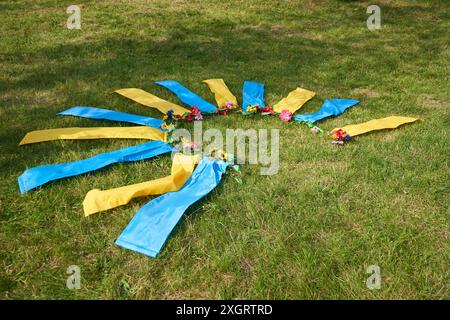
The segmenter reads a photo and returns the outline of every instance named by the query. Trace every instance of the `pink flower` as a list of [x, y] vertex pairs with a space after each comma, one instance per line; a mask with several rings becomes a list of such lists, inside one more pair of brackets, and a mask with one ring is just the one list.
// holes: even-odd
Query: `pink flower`
[[318, 133], [318, 129], [316, 127], [312, 127], [311, 130], [311, 132], [315, 134]]
[[283, 109], [279, 116], [279, 118], [283, 121], [288, 122], [290, 121], [292, 117], [292, 113], [289, 110], [285, 109], [284, 111]]
[[201, 113], [199, 113], [195, 115], [195, 120], [198, 121], [202, 120], [203, 118]]

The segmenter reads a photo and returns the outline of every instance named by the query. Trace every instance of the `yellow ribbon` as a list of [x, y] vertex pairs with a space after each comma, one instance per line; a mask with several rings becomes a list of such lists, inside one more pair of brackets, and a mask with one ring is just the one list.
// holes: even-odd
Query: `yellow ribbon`
[[161, 112], [165, 114], [172, 109], [176, 115], [182, 115], [189, 112], [189, 110], [182, 107], [178, 105], [162, 99], [143, 90], [135, 88], [127, 88], [125, 89], [120, 89], [115, 91], [115, 92], [132, 100], [140, 104], [157, 109]]
[[135, 127], [80, 127], [62, 128], [42, 130], [32, 131], [26, 134], [19, 145], [56, 140], [79, 139], [93, 139], [112, 138], [135, 139], [142, 139], [167, 141], [167, 133], [153, 127], [141, 126], [137, 126]]
[[310, 91], [302, 88], [297, 88], [290, 92], [287, 97], [283, 98], [280, 102], [276, 104], [273, 108], [275, 112], [280, 113], [284, 110], [288, 110], [292, 113], [294, 113], [304, 105], [304, 104], [315, 96], [315, 92]]
[[134, 198], [152, 195], [158, 195], [179, 190], [191, 176], [195, 166], [200, 160], [200, 155], [188, 156], [178, 152], [174, 157], [172, 165], [171, 175], [161, 178], [141, 183], [121, 187], [107, 190], [92, 189], [88, 192], [83, 202], [83, 207], [85, 216], [110, 209], [127, 204]]
[[206, 83], [209, 87], [211, 91], [215, 94], [215, 99], [218, 107], [224, 107], [227, 102], [229, 102], [233, 103], [234, 107], [237, 107], [238, 105], [236, 97], [233, 95], [225, 83], [223, 79], [207, 79], [209, 80], [204, 80], [203, 83]]
[[332, 132], [341, 129], [345, 131], [351, 137], [359, 135], [372, 131], [386, 129], [392, 129], [396, 128], [401, 125], [414, 122], [420, 119], [416, 118], [397, 116], [391, 116], [384, 118], [371, 120], [367, 122], [358, 124], [343, 126], [345, 127], [337, 128], [333, 129]]

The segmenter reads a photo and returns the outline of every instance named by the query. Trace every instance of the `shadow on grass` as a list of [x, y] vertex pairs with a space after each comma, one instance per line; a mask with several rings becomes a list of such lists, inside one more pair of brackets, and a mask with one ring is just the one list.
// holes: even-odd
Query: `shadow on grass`
[[[64, 148], [57, 143], [18, 147], [18, 142], [28, 131], [56, 127], [66, 127], [74, 123], [83, 126], [96, 126], [100, 122], [71, 118], [57, 117], [55, 113], [66, 108], [59, 104], [53, 103], [43, 105], [31, 95], [38, 92], [50, 90], [50, 94], [62, 97], [67, 107], [75, 105], [97, 105], [102, 96], [106, 98], [105, 104], [117, 101], [121, 104], [135, 104], [124, 98], [111, 94], [114, 89], [126, 87], [141, 87], [174, 102], [179, 103], [174, 95], [155, 85], [149, 86], [150, 82], [162, 79], [176, 79], [212, 101], [212, 96], [200, 80], [212, 77], [223, 77], [230, 80], [229, 84], [236, 96], [240, 96], [241, 84], [244, 79], [264, 80], [266, 76], [270, 78], [276, 69], [291, 73], [291, 77], [299, 78], [297, 69], [312, 69], [324, 59], [319, 52], [327, 46], [319, 41], [306, 40], [301, 38], [293, 39], [279, 35], [275, 37], [265, 30], [247, 29], [232, 31], [235, 26], [222, 25], [216, 26], [214, 40], [199, 40], [196, 30], [174, 31], [168, 39], [160, 41], [149, 39], [112, 39], [46, 48], [27, 55], [30, 65], [37, 64], [33, 71], [16, 80], [0, 80], [0, 93], [5, 93], [3, 101], [6, 120], [15, 125], [3, 129], [0, 136], [5, 151], [11, 153], [14, 163], [1, 162], [3, 168], [18, 172], [29, 163], [34, 163], [49, 153], [62, 152]], [[195, 78], [197, 89], [184, 79]], [[92, 147], [92, 143], [82, 141], [86, 148]], [[28, 109], [29, 105], [37, 104], [38, 108]], [[140, 114], [146, 114], [150, 108], [145, 108]], [[100, 125], [118, 125], [104, 122]], [[21, 60], [17, 57], [10, 57], [14, 60]], [[207, 31], [203, 29], [203, 34], [208, 35]], [[81, 84], [88, 84], [84, 89]]]

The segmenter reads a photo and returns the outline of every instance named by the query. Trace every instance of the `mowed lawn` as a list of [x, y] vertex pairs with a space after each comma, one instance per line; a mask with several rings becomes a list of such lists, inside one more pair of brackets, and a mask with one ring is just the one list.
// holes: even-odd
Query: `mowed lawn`
[[[68, 1], [1, 1], [0, 6], [0, 299], [168, 299], [172, 298], [377, 299], [448, 299], [450, 278], [449, 147], [449, 73], [450, 5], [448, 1], [225, 1], [76, 1], [81, 9], [81, 30], [66, 29]], [[140, 143], [134, 140], [58, 141], [18, 147], [20, 139], [31, 130], [75, 126], [112, 126], [127, 125], [69, 117], [58, 117], [56, 113], [76, 105], [98, 107], [156, 117], [162, 114], [112, 93], [116, 88], [137, 87], [179, 104], [177, 97], [152, 82], [165, 79], [177, 80], [212, 102], [214, 97], [201, 80], [222, 77], [241, 102], [242, 81], [253, 80], [265, 83], [267, 104], [273, 105], [299, 85], [318, 94], [300, 112], [315, 112], [326, 98], [355, 98], [362, 102], [342, 115], [319, 123], [324, 130], [392, 115], [417, 116], [423, 121], [391, 131], [378, 132], [358, 137], [344, 147], [333, 146], [328, 135], [313, 135], [303, 124], [285, 123], [274, 117], [244, 117], [239, 114], [205, 119], [204, 128], [280, 129], [280, 170], [275, 176], [260, 176], [259, 165], [243, 165], [242, 185], [229, 176], [208, 196], [187, 211], [156, 260], [116, 246], [114, 242], [136, 211], [152, 197], [135, 200], [129, 205], [86, 218], [82, 211], [83, 196], [93, 188], [105, 189], [154, 179], [169, 174], [172, 161], [168, 155], [136, 163], [115, 165], [98, 172], [55, 182], [21, 196], [16, 179], [25, 169], [40, 165], [72, 161]], [[382, 29], [371, 32], [366, 28], [367, 8], [371, 4], [380, 5]], [[72, 264], [81, 268], [81, 290], [66, 289], [66, 268]], [[370, 264], [381, 268], [381, 290], [369, 290], [366, 285]]]

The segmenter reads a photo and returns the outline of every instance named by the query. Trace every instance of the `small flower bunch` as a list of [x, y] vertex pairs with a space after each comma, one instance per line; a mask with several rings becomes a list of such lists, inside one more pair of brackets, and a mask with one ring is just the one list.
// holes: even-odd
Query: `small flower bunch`
[[192, 122], [190, 121], [196, 120], [194, 121], [199, 121], [203, 119], [201, 112], [196, 106], [192, 106], [190, 109], [190, 112], [183, 115], [183, 119]]
[[164, 124], [161, 125], [161, 128], [170, 132], [174, 130], [176, 125], [177, 121], [181, 120], [182, 117], [173, 113], [175, 112], [171, 109], [169, 110], [168, 110], [166, 115], [163, 118]]
[[260, 114], [263, 115], [274, 115], [275, 113], [275, 112], [272, 107], [268, 106], [264, 106], [266, 107], [260, 107], [259, 110]]
[[247, 107], [246, 112], [247, 113], [259, 113], [262, 115], [271, 115], [275, 114], [275, 113], [272, 107], [268, 106], [251, 105]]
[[343, 145], [345, 142], [350, 141], [350, 135], [345, 131], [341, 129], [339, 129], [332, 132], [332, 138], [335, 140], [331, 143], [338, 145]]
[[170, 132], [174, 130], [178, 121], [182, 120], [193, 121], [199, 121], [203, 119], [201, 112], [196, 106], [194, 106], [190, 108], [189, 112], [186, 113], [181, 116], [176, 114], [175, 115], [173, 110], [172, 109], [168, 110], [166, 114], [163, 118], [164, 124], [161, 125], [161, 128]]
[[236, 159], [234, 155], [235, 154], [227, 153], [222, 150], [215, 147], [213, 147], [209, 152], [209, 156], [213, 158], [227, 162], [228, 166], [231, 170], [234, 178], [239, 184], [243, 184], [241, 176], [242, 174], [241, 170], [240, 165], [236, 164]]
[[247, 113], [254, 113], [258, 112], [259, 108], [259, 106], [257, 105], [249, 105], [248, 107], [247, 105], [246, 112]]
[[232, 102], [226, 102], [224, 106], [226, 108], [230, 110], [236, 108], [237, 106]]
[[283, 121], [287, 122], [291, 121], [293, 115], [289, 110], [285, 109], [286, 110], [282, 110], [279, 116], [279, 118]]
[[230, 110], [234, 109], [235, 107], [234, 103], [230, 102], [226, 102], [222, 107], [218, 107], [216, 111], [216, 114], [220, 115], [224, 115], [226, 116]]

